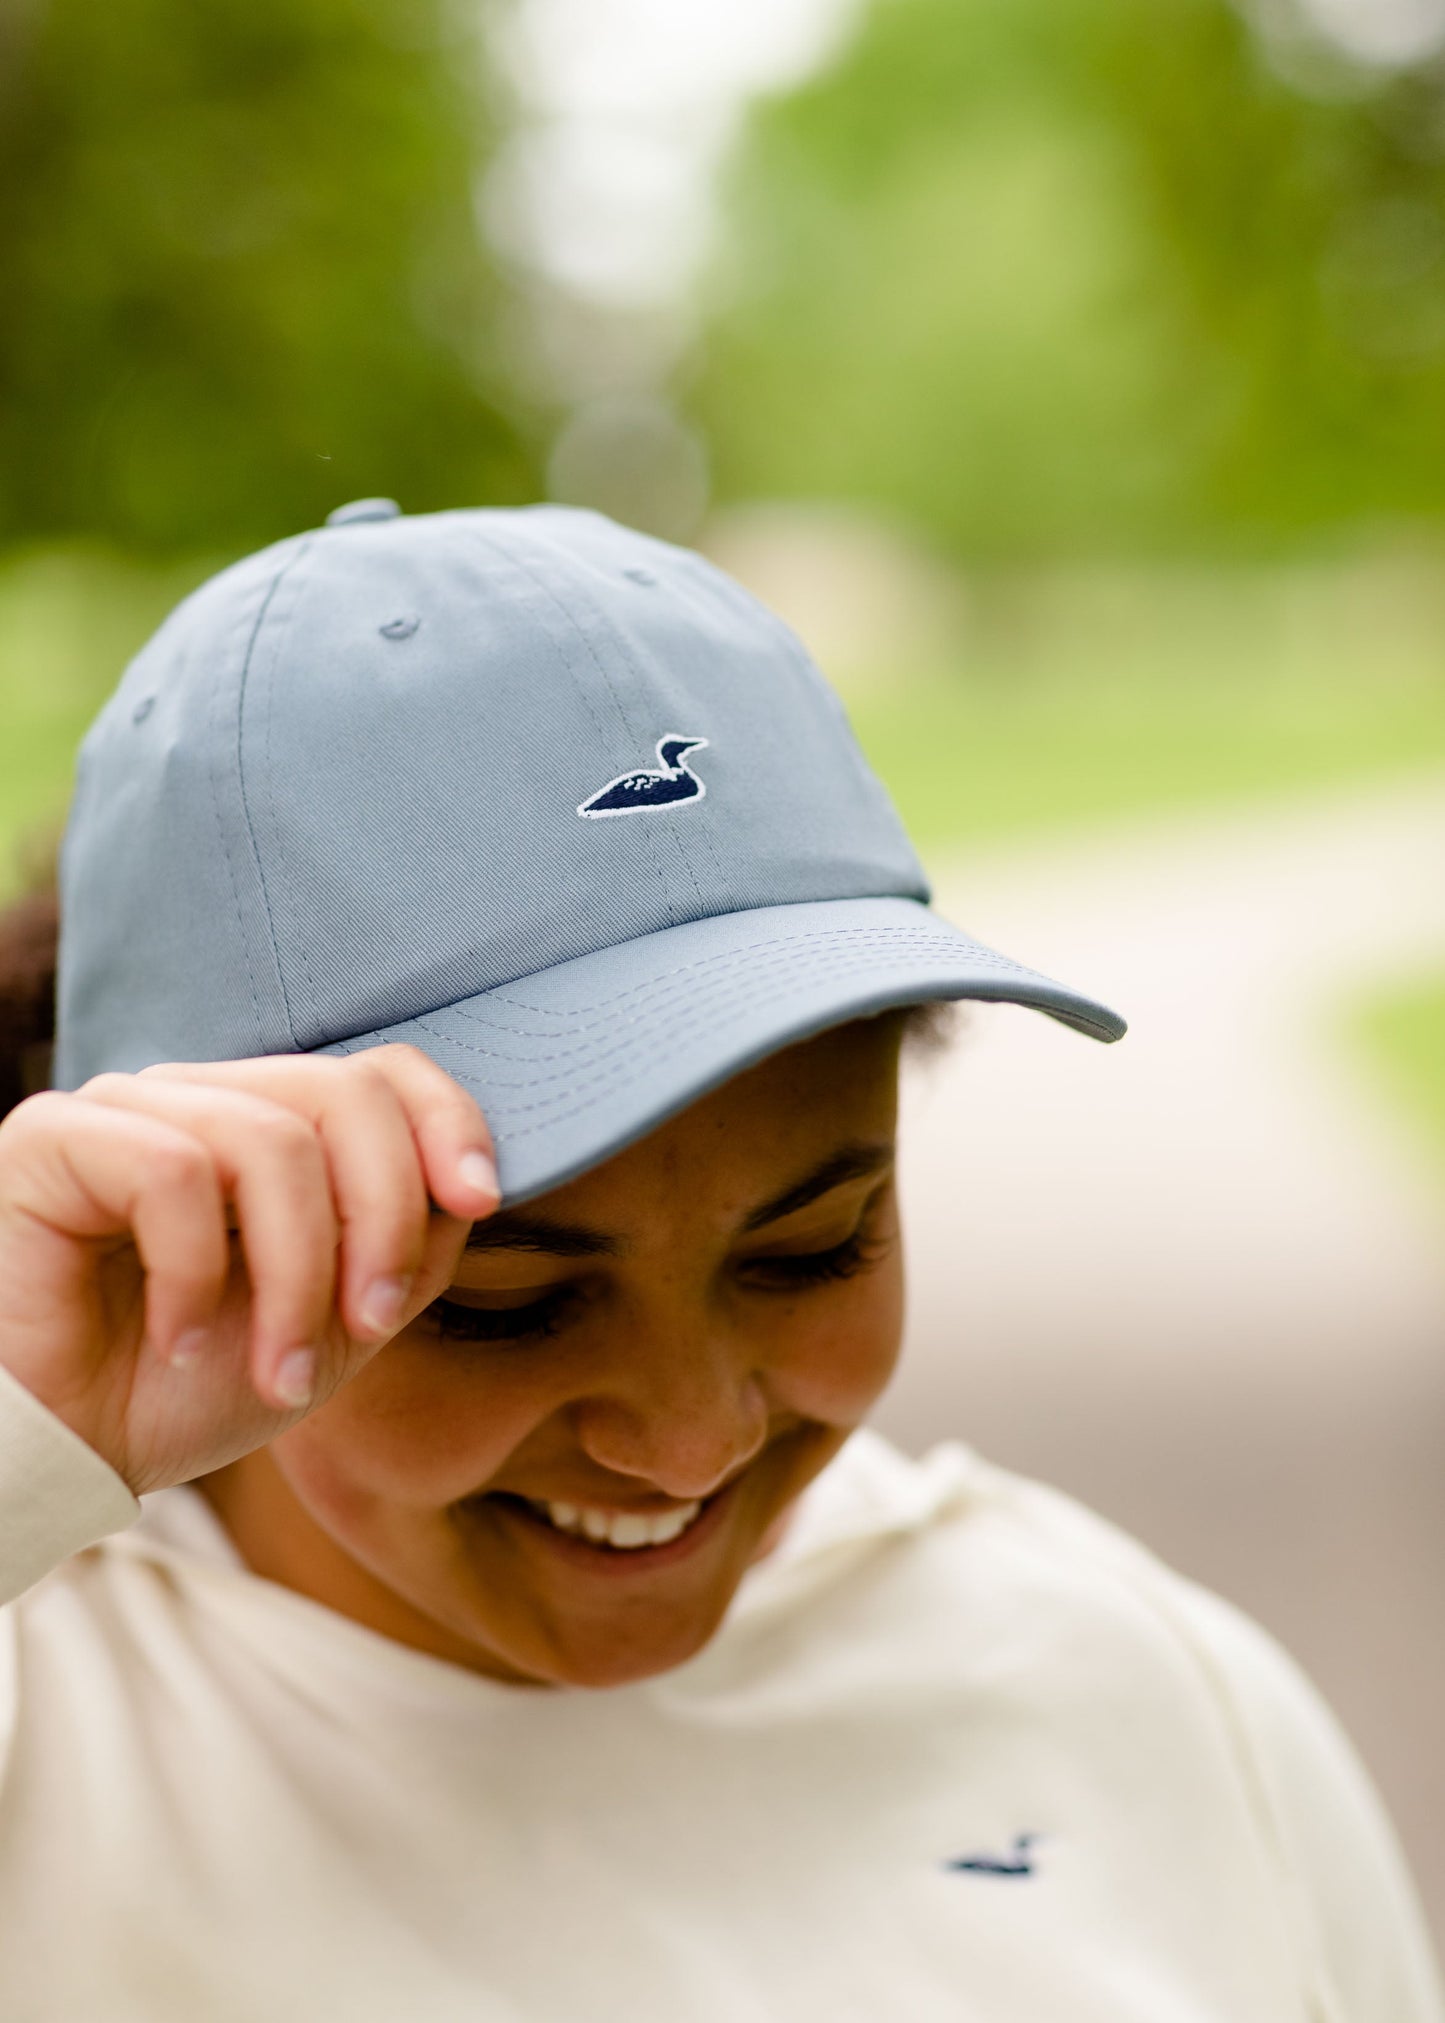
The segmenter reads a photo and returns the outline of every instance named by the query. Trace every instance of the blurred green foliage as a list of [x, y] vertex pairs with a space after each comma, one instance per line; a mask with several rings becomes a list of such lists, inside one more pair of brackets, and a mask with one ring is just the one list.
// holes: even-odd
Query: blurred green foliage
[[1126, 677], [1094, 688], [1068, 677], [1066, 659], [1058, 678], [1038, 688], [1015, 683], [1007, 662], [989, 671], [997, 678], [981, 686], [954, 681], [883, 694], [855, 705], [851, 713], [861, 744], [892, 793], [914, 841], [924, 848], [1064, 836], [1106, 823], [1192, 808], [1220, 809], [1344, 785], [1391, 778], [1445, 762], [1445, 690], [1441, 686], [1375, 690], [1347, 664], [1332, 664], [1308, 684], [1226, 677], [1202, 684]]
[[1221, 547], [1267, 550], [1353, 523], [1437, 518], [1445, 507], [1445, 66], [1370, 75], [1300, 44], [1284, 67], [1227, 0], [874, 0], [855, 39], [822, 76], [756, 110], [732, 172], [710, 347], [694, 400], [713, 440], [720, 495], [848, 498], [895, 509], [956, 553], [977, 557]]
[[[756, 109], [732, 173], [697, 396], [723, 497], [846, 499], [885, 510], [966, 562], [971, 618], [944, 667], [895, 666], [854, 705], [862, 738], [922, 839], [935, 844], [1301, 786], [1445, 756], [1440, 546], [1399, 532], [1445, 506], [1445, 68], [1368, 79], [1341, 64], [1287, 77], [1229, 0], [871, 0], [853, 40], [823, 75]], [[481, 31], [492, 16], [442, 0], [111, 0], [0, 0], [0, 248], [10, 296], [0, 351], [0, 843], [63, 809], [76, 741], [133, 648], [206, 567], [374, 490], [416, 509], [540, 492], [532, 427], [496, 365], [503, 285], [478, 241], [472, 193], [498, 136]], [[1383, 521], [1385, 565], [1355, 582], [1347, 558], [1305, 580], [1238, 555]], [[1098, 553], [1146, 558], [1133, 572], [1069, 567]], [[1203, 570], [1162, 566], [1173, 550], [1216, 553]]]
[[0, 326], [0, 540], [81, 532], [156, 551], [248, 547], [316, 522], [335, 504], [364, 493], [396, 493], [410, 509], [529, 496], [537, 487], [532, 458], [486, 388], [494, 285], [474, 229], [471, 190], [490, 137], [482, 46], [450, 0], [86, 0], [0, 0], [0, 259], [8, 305]]
[[0, 902], [26, 883], [42, 865], [63, 824], [79, 740], [127, 662], [172, 607], [209, 571], [200, 562], [144, 564], [92, 544], [11, 552], [0, 559]]
[[1357, 1032], [1390, 1094], [1399, 1100], [1400, 1115], [1409, 1117], [1436, 1155], [1440, 1173], [1445, 1178], [1445, 976], [1436, 975], [1407, 990], [1396, 991], [1366, 1006], [1357, 1021]]
[[1439, 679], [1445, 623], [1445, 551], [1432, 543], [1413, 555], [1360, 556], [1349, 564], [1084, 566], [973, 571], [959, 665], [916, 671], [898, 668], [857, 690], [850, 712], [870, 758], [891, 787], [911, 832], [925, 845], [1049, 835], [1165, 810], [1237, 805], [1445, 765], [1445, 684]]

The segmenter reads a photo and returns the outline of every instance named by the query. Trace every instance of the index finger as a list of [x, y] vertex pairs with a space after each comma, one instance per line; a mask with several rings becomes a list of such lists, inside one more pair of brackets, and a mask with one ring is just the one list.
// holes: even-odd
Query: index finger
[[270, 1097], [318, 1123], [353, 1062], [364, 1061], [369, 1071], [381, 1073], [394, 1089], [413, 1133], [430, 1197], [446, 1212], [469, 1221], [485, 1219], [501, 1202], [493, 1142], [484, 1117], [474, 1098], [422, 1051], [404, 1043], [386, 1043], [351, 1056], [295, 1054], [203, 1063], [162, 1063], [140, 1071], [142, 1075], [234, 1087]]

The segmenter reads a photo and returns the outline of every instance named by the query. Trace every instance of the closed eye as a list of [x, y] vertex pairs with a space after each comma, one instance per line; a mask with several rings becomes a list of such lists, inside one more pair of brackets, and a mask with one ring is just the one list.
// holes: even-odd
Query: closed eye
[[749, 1261], [744, 1268], [751, 1279], [760, 1279], [784, 1290], [848, 1279], [875, 1266], [888, 1254], [892, 1244], [886, 1238], [871, 1236], [861, 1227], [841, 1243], [821, 1251], [757, 1258]]
[[[790, 1293], [844, 1281], [873, 1269], [891, 1253], [895, 1238], [873, 1232], [874, 1209], [884, 1192], [880, 1188], [866, 1203], [861, 1221], [843, 1241], [819, 1250], [761, 1255], [739, 1260], [735, 1268], [744, 1283], [760, 1291]], [[521, 1304], [482, 1306], [441, 1297], [434, 1301], [426, 1312], [442, 1340], [488, 1343], [518, 1343], [547, 1339], [561, 1333], [573, 1309], [585, 1299], [578, 1287], [564, 1282]]]
[[426, 1311], [434, 1320], [441, 1339], [480, 1342], [515, 1342], [548, 1338], [557, 1334], [572, 1296], [570, 1287], [560, 1286], [539, 1299], [521, 1305], [499, 1308], [484, 1308], [439, 1297]]

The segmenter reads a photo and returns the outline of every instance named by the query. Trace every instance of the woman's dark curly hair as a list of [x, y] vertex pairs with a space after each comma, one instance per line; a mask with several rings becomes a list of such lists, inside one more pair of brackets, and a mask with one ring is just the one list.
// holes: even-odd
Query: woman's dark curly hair
[[27, 1096], [50, 1085], [52, 1044], [54, 1035], [56, 959], [59, 927], [57, 876], [58, 837], [32, 837], [22, 848], [20, 863], [22, 894], [0, 913], [0, 1117], [6, 1114]]

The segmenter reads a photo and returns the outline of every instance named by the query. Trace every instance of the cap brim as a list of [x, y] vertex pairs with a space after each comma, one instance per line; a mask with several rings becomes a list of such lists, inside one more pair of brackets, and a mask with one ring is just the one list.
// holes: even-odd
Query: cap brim
[[782, 1048], [853, 1018], [914, 1003], [965, 998], [1011, 1002], [1041, 1010], [1099, 1041], [1116, 1041], [1127, 1028], [1114, 1011], [978, 943], [914, 899], [880, 898], [793, 904], [704, 918], [581, 957], [425, 1014], [317, 1049], [327, 1055], [405, 1041], [427, 1054], [476, 1097], [494, 1136], [504, 1197], [512, 1204], [540, 1195], [599, 1164], [731, 1077]]

